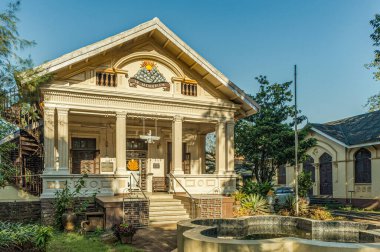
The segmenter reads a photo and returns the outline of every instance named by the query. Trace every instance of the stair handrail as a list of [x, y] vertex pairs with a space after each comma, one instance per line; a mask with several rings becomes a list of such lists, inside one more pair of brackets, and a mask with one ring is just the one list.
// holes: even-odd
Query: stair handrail
[[[136, 183], [136, 185], [139, 190], [143, 195], [145, 199], [149, 201], [148, 197], [146, 195], [138, 184], [139, 183], [133, 173], [131, 173], [132, 176]], [[130, 191], [132, 191], [132, 186], [130, 182]]]
[[[193, 218], [195, 213], [195, 208], [196, 202], [194, 198], [188, 191], [179, 181], [172, 173], [168, 173], [170, 177], [176, 181], [181, 187], [190, 198], [191, 202], [191, 218]], [[176, 192], [174, 188], [174, 187], [173, 185], [173, 190], [176, 195]]]

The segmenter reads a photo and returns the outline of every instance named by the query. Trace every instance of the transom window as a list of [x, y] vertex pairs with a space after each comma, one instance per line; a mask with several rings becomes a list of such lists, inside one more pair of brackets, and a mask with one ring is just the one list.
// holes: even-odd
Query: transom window
[[355, 183], [371, 183], [371, 153], [366, 149], [361, 149], [355, 153]]

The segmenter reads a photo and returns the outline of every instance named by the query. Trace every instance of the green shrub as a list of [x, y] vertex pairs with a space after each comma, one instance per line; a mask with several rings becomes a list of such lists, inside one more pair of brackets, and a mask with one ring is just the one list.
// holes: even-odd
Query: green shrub
[[239, 191], [235, 191], [237, 192], [234, 192], [232, 196], [233, 196], [235, 201], [238, 202], [240, 202], [246, 197], [248, 196], [244, 193]]
[[[73, 209], [75, 213], [80, 213], [85, 211], [90, 202], [90, 199], [82, 200], [81, 201], [81, 197], [85, 197], [88, 190], [82, 191], [85, 187], [85, 180], [83, 180], [89, 176], [87, 174], [83, 174], [77, 181], [75, 181], [73, 189], [70, 189], [67, 184], [67, 180], [65, 183], [65, 187], [61, 190], [57, 190], [55, 194], [54, 204], [55, 214], [54, 212], [55, 226], [59, 229], [63, 229], [62, 222], [62, 216], [69, 208]], [[95, 200], [97, 194], [99, 190], [97, 190], [92, 196], [92, 200]]]
[[[282, 211], [283, 212], [290, 213], [287, 215], [295, 216], [296, 214], [296, 199], [294, 196], [290, 195], [285, 199], [285, 203], [277, 209], [278, 212]], [[305, 199], [301, 198], [299, 200], [299, 216], [302, 216], [307, 217], [309, 214], [309, 205]], [[281, 213], [279, 213], [282, 215], [285, 215]]]
[[256, 194], [251, 194], [244, 198], [243, 197], [241, 204], [242, 208], [248, 210], [248, 211], [250, 214], [251, 215], [263, 214], [268, 213], [269, 209], [268, 208], [268, 203], [266, 199], [260, 195]]
[[0, 222], [0, 251], [45, 251], [48, 243], [51, 239], [53, 235], [53, 229], [50, 227], [43, 226], [35, 224], [28, 224], [26, 225], [18, 223]]
[[242, 192], [249, 195], [250, 194], [258, 194], [264, 197], [266, 197], [268, 193], [268, 192], [273, 191], [273, 184], [270, 182], [258, 183], [250, 180], [246, 180], [244, 184], [242, 190]]
[[334, 219], [330, 211], [327, 210], [319, 207], [312, 209], [310, 209], [310, 216], [308, 216], [312, 219], [319, 220], [332, 220]]
[[303, 171], [299, 174], [298, 179], [298, 194], [300, 197], [304, 197], [308, 196], [308, 192], [312, 189], [314, 183], [312, 180], [312, 174], [311, 172], [307, 172]]

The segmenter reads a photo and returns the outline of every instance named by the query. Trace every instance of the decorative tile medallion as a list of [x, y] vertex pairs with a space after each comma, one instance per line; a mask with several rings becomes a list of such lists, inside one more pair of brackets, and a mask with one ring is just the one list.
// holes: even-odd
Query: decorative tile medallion
[[152, 61], [144, 60], [141, 64], [140, 68], [136, 74], [132, 77], [129, 80], [129, 86], [132, 87], [137, 87], [137, 85], [147, 88], [151, 88], [151, 89], [164, 87], [163, 88], [164, 91], [169, 91], [170, 89], [170, 83], [166, 81], [165, 77], [159, 72], [158, 67], [156, 63]]

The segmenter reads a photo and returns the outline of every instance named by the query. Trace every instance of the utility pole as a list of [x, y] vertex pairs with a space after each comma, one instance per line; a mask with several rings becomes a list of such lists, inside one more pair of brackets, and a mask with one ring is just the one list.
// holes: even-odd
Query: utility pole
[[295, 190], [296, 210], [296, 216], [300, 215], [299, 214], [299, 206], [298, 187], [298, 175], [299, 171], [298, 170], [298, 134], [297, 127], [298, 123], [297, 114], [298, 114], [297, 107], [297, 67], [298, 66], [294, 65], [294, 91], [295, 111], [294, 119], [295, 137]]

